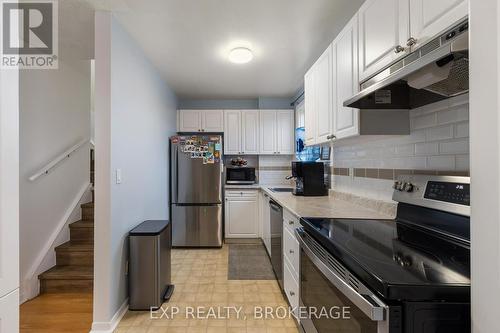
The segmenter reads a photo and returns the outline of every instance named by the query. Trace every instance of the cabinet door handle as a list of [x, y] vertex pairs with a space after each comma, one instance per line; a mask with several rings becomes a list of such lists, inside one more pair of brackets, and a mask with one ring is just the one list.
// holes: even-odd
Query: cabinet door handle
[[410, 37], [407, 41], [407, 46], [410, 47], [416, 44], [417, 43], [417, 39], [413, 38], [415, 37]]
[[291, 291], [289, 291], [290, 296], [294, 296], [295, 294], [295, 292]]
[[289, 253], [292, 254], [295, 252], [293, 250], [289, 250]]
[[405, 48], [403, 46], [399, 45], [397, 45], [394, 50], [395, 53], [400, 53], [405, 51]]
[[289, 225], [293, 225], [295, 223], [292, 221], [288, 221]]

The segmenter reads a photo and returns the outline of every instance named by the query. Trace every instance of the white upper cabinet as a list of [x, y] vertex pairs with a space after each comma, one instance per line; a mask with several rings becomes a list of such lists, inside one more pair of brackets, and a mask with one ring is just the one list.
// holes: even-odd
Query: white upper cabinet
[[[363, 81], [400, 57], [408, 53], [407, 43], [409, 38], [409, 0], [367, 0], [362, 6], [358, 12], [359, 24], [359, 80]], [[434, 2], [440, 2], [440, 0]]]
[[224, 125], [224, 115], [222, 110], [203, 110], [201, 116], [202, 114], [202, 132], [223, 132], [224, 128], [223, 123]]
[[327, 141], [332, 132], [332, 94], [331, 96], [332, 88], [331, 82], [332, 78], [331, 74], [332, 60], [332, 48], [330, 45], [324, 53], [323, 53], [314, 66], [315, 90], [316, 96], [315, 94], [316, 103], [315, 101], [316, 125], [316, 143], [321, 143]]
[[337, 139], [353, 136], [359, 134], [359, 109], [344, 107], [342, 102], [358, 92], [358, 68], [357, 49], [358, 45], [357, 40], [358, 35], [357, 30], [357, 16], [355, 16], [346, 26], [338, 36], [334, 42], [333, 71], [333, 107], [333, 132]]
[[264, 155], [277, 154], [287, 154], [291, 155], [295, 153], [294, 144], [294, 135], [295, 131], [294, 116], [294, 110], [260, 110], [260, 154]]
[[305, 103], [305, 141], [306, 145], [320, 144], [328, 141], [332, 134], [333, 113], [332, 112], [332, 75], [333, 49], [331, 44], [306, 74], [304, 78], [305, 82], [305, 89], [304, 93]]
[[260, 117], [260, 154], [276, 154], [276, 112], [273, 110], [261, 110]]
[[306, 127], [305, 126], [305, 110], [304, 101], [302, 100], [296, 107], [295, 115], [296, 123], [296, 128]]
[[304, 75], [304, 88], [305, 122], [305, 145], [314, 145], [316, 142], [316, 115], [315, 108], [316, 100], [315, 96], [316, 94], [315, 90], [314, 67], [313, 67]]
[[241, 137], [241, 154], [259, 154], [259, 126], [260, 128], [259, 119], [259, 110], [249, 110], [247, 111], [241, 111], [241, 128], [242, 132]]
[[241, 111], [237, 110], [225, 110], [224, 113], [224, 154], [232, 154], [234, 155], [241, 154]]
[[410, 29], [411, 37], [415, 39], [416, 44], [412, 47], [415, 49], [429, 41], [434, 37], [456, 23], [468, 16], [468, 0], [410, 0]]
[[201, 132], [202, 127], [201, 110], [179, 110], [179, 132]]
[[178, 132], [223, 132], [224, 128], [224, 115], [222, 110], [179, 110], [178, 115], [179, 119], [179, 123]]
[[224, 153], [227, 154], [237, 155], [248, 154], [259, 154], [259, 110], [226, 110], [224, 113]]
[[277, 130], [277, 152], [280, 154], [285, 154], [292, 155], [295, 153], [295, 149], [294, 112], [291, 110], [276, 110]]

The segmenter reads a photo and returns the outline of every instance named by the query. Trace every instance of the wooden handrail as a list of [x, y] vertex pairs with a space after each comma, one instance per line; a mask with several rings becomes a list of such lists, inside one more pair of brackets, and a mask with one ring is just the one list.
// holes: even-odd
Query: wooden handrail
[[46, 165], [37, 172], [30, 177], [29, 178], [30, 181], [34, 181], [40, 177], [44, 175], [49, 174], [52, 169], [53, 169], [69, 157], [83, 146], [91, 141], [89, 139], [85, 139], [76, 144], [61, 154], [59, 155]]

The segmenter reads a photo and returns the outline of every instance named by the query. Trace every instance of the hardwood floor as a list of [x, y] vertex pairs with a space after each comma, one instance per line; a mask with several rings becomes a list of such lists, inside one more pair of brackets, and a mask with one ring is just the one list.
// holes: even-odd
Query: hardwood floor
[[65, 333], [69, 332], [74, 333], [89, 333], [92, 322], [92, 293], [75, 294], [71, 293], [59, 294], [48, 294], [43, 294], [21, 305], [20, 312], [20, 333]]

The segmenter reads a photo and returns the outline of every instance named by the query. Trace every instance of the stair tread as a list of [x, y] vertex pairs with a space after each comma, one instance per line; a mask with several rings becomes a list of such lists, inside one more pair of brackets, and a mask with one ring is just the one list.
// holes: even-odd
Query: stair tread
[[55, 248], [56, 251], [60, 251], [79, 252], [93, 252], [93, 248], [94, 248], [93, 244], [88, 244], [76, 243], [69, 241], [60, 245]]
[[45, 280], [49, 279], [58, 280], [93, 280], [93, 266], [55, 266], [50, 269], [39, 275], [39, 279]]
[[94, 202], [87, 202], [89, 203], [85, 203], [81, 205], [81, 208], [93, 208], [94, 206]]
[[69, 224], [70, 229], [71, 228], [94, 228], [94, 221], [92, 220], [80, 220]]

